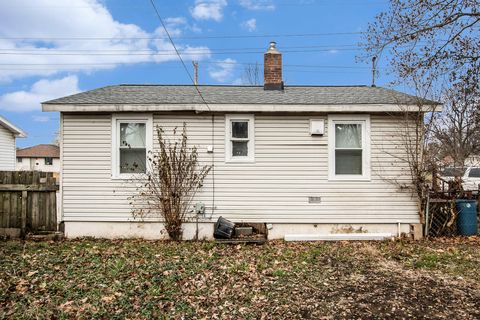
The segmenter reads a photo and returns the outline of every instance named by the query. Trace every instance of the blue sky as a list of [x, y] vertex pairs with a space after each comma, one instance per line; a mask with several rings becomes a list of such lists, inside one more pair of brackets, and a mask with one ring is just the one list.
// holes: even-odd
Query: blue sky
[[[190, 79], [175, 56], [149, 0], [20, 0], [14, 1], [0, 0], [0, 101], [0, 114], [27, 132], [29, 138], [17, 140], [20, 147], [43, 143], [51, 143], [59, 125], [59, 114], [40, 112], [39, 102], [103, 86], [122, 83], [175, 84], [190, 84]], [[285, 84], [338, 85], [371, 84], [371, 65], [356, 61], [361, 33], [379, 12], [387, 8], [388, 0], [208, 0], [164, 1], [156, 0], [157, 7], [190, 69], [192, 60], [199, 60], [199, 84], [242, 84], [245, 64], [263, 62], [263, 53], [271, 40], [276, 41], [279, 49], [283, 54]], [[380, 72], [377, 84], [387, 86], [391, 79], [384, 72]], [[381, 59], [379, 66], [381, 71], [386, 62]]]

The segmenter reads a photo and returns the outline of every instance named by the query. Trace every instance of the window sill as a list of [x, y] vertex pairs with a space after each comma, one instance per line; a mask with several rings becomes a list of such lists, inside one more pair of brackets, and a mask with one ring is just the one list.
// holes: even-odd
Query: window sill
[[253, 159], [229, 159], [224, 161], [226, 162], [224, 163], [255, 163], [255, 160]]
[[113, 175], [111, 176], [111, 180], [142, 180], [147, 178], [147, 174], [143, 173], [139, 173], [137, 174], [123, 174]]
[[328, 181], [337, 182], [369, 182], [371, 181], [371, 177], [355, 177], [349, 176], [343, 177], [333, 176], [335, 177], [330, 177], [329, 176]]

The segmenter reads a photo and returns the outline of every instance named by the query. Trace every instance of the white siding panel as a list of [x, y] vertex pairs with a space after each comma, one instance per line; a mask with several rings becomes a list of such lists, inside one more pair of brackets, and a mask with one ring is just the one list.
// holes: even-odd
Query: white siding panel
[[[371, 181], [328, 181], [328, 127], [326, 136], [310, 136], [309, 131], [309, 119], [327, 119], [327, 115], [291, 115], [257, 114], [255, 118], [255, 163], [225, 163], [225, 116], [216, 114], [212, 133], [212, 116], [207, 114], [154, 114], [154, 127], [160, 125], [169, 137], [176, 126], [181, 131], [183, 122], [187, 122], [187, 130], [190, 143], [198, 147], [201, 163], [215, 165], [215, 193], [213, 193], [213, 176], [211, 171], [196, 199], [205, 202], [209, 218], [214, 201], [215, 208], [212, 221], [221, 216], [237, 221], [284, 223], [394, 223], [418, 223], [417, 202], [410, 192], [400, 191], [398, 184], [409, 184], [408, 167], [402, 160], [404, 152], [398, 133], [402, 118], [389, 115], [371, 115], [371, 156], [372, 174]], [[66, 221], [124, 221], [132, 219], [128, 197], [135, 193], [135, 188], [125, 181], [111, 179], [111, 114], [88, 115], [82, 114], [64, 114], [63, 183], [64, 215]], [[312, 196], [321, 198], [321, 203], [310, 204], [307, 199]], [[214, 154], [206, 152], [208, 145], [214, 145]], [[154, 148], [158, 147], [154, 131]]]
[[15, 138], [11, 131], [7, 129], [0, 125], [0, 170], [4, 170], [9, 171], [15, 170], [16, 163], [15, 152], [16, 154]]

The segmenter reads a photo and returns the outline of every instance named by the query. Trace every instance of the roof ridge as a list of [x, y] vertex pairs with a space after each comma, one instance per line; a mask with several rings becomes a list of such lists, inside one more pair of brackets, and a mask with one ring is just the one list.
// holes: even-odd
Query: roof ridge
[[54, 144], [37, 144], [35, 145], [22, 148], [19, 148], [19, 150], [29, 149], [32, 148], [40, 146], [50, 146], [58, 148], [60, 147]]
[[[131, 86], [146, 87], [193, 87], [196, 85], [190, 84], [119, 84], [115, 85], [111, 85], [94, 89], [93, 90], [103, 89], [109, 87], [116, 87], [120, 86], [127, 87]], [[342, 87], [340, 88], [347, 87], [371, 87], [367, 85], [302, 85], [298, 85], [286, 85], [283, 87], [323, 87], [327, 88], [334, 87]], [[239, 85], [217, 84], [199, 84], [198, 87], [250, 87], [263, 88], [263, 85]], [[383, 88], [378, 86], [373, 88]]]

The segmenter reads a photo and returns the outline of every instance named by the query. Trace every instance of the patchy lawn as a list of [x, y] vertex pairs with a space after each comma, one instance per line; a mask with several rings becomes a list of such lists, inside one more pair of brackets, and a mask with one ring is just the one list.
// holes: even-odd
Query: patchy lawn
[[0, 242], [0, 318], [83, 318], [144, 319], [155, 318], [280, 319], [310, 318], [314, 319], [389, 318], [425, 318], [480, 319], [480, 237], [462, 239], [410, 242], [351, 242], [295, 243], [271, 242], [263, 246], [221, 245], [209, 242], [172, 243], [168, 242], [87, 240], [56, 242], [24, 242], [16, 241]]

